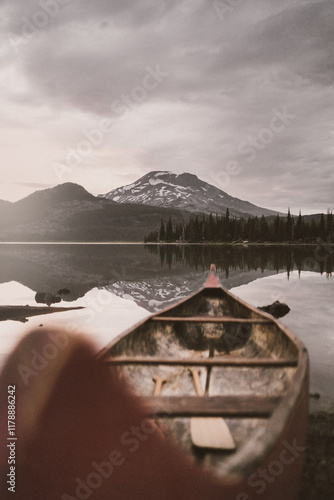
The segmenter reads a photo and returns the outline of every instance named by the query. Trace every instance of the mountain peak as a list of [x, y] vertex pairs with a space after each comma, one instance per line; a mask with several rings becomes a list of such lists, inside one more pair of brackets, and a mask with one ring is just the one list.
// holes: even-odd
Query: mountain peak
[[197, 176], [193, 174], [187, 172], [179, 174], [176, 174], [171, 171], [152, 171], [139, 178], [137, 182], [141, 180], [152, 179], [175, 180], [179, 182], [186, 179], [199, 180]]
[[48, 202], [52, 204], [75, 200], [84, 200], [91, 201], [96, 198], [91, 194], [83, 187], [75, 183], [70, 182], [66, 182], [57, 186], [37, 191], [22, 199], [15, 203], [19, 205], [33, 202], [42, 203]]
[[224, 214], [229, 207], [231, 215], [241, 216], [243, 215], [247, 216], [276, 215], [277, 212], [258, 207], [246, 201], [240, 200], [229, 195], [218, 188], [206, 182], [199, 179], [195, 174], [187, 173], [176, 174], [169, 171], [153, 171], [148, 173], [133, 183], [125, 186], [120, 187], [100, 196], [118, 203], [127, 203], [142, 204], [167, 208], [176, 208], [193, 212], [213, 213]]

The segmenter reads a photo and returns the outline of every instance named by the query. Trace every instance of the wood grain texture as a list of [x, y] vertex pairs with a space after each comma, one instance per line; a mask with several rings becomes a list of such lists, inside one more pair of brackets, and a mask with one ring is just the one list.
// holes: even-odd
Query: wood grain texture
[[274, 411], [281, 399], [280, 397], [264, 397], [242, 396], [204, 396], [200, 397], [192, 396], [154, 397], [148, 396], [139, 398], [146, 409], [147, 413], [162, 415], [170, 417], [177, 416], [206, 416], [239, 417], [269, 417]]

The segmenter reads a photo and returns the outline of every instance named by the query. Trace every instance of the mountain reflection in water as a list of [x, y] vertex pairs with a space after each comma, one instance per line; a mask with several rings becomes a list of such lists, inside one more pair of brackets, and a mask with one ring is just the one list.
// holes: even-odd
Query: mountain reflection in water
[[[322, 252], [315, 246], [265, 246], [197, 245], [147, 245], [109, 244], [105, 245], [93, 244], [82, 245], [78, 244], [36, 245], [13, 244], [0, 246], [0, 283], [15, 281], [35, 291], [55, 293], [62, 288], [66, 288], [71, 292], [62, 299], [67, 302], [74, 301], [96, 287], [111, 287], [115, 284], [133, 284], [149, 280], [158, 280], [163, 287], [164, 281], [170, 283], [188, 281], [188, 287], [191, 291], [202, 285], [211, 263], [215, 263], [223, 285], [228, 288], [247, 283], [261, 276], [271, 275], [285, 271], [289, 275], [293, 271], [310, 271], [330, 276], [333, 270], [333, 254]], [[132, 285], [133, 294], [136, 291]]]
[[0, 365], [17, 341], [32, 327], [53, 325], [76, 332], [87, 332], [98, 348], [102, 348], [117, 335], [153, 311], [163, 308], [199, 289], [205, 281], [211, 263], [215, 263], [222, 285], [229, 289], [255, 306], [263, 306], [278, 300], [287, 303], [291, 310], [281, 321], [287, 325], [306, 343], [311, 355], [311, 391], [321, 393], [320, 403], [326, 394], [334, 401], [331, 369], [334, 349], [332, 304], [334, 300], [334, 289], [331, 277], [333, 266], [332, 247], [323, 249], [313, 246], [261, 246], [193, 245], [66, 244], [32, 245], [0, 245], [0, 304], [7, 305], [22, 304], [34, 305], [36, 291], [55, 293], [62, 288], [66, 288], [71, 292], [63, 296], [62, 305], [84, 306], [84, 310], [31, 318], [26, 324], [10, 321], [0, 322]]

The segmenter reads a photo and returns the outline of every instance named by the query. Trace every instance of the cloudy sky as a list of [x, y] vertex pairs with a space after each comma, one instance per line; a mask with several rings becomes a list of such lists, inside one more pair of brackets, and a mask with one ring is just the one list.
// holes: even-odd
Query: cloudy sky
[[1, 165], [0, 198], [14, 201], [35, 191], [69, 181], [79, 183], [94, 194], [104, 193], [116, 187], [130, 183], [151, 170], [170, 170], [176, 173], [190, 172], [235, 196], [265, 207], [285, 211], [289, 205], [294, 212], [312, 213], [334, 208], [334, 0], [140, 0], [0, 0], [0, 125]]

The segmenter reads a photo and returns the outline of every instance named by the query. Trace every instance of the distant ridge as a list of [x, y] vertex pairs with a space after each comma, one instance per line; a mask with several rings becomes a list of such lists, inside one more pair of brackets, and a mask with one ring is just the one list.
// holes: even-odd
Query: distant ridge
[[9, 201], [4, 200], [0, 200], [0, 211], [2, 208], [6, 208], [11, 205], [11, 202]]
[[84, 200], [91, 201], [95, 199], [96, 197], [88, 192], [85, 188], [75, 183], [67, 182], [54, 187], [41, 190], [39, 190], [16, 202], [15, 205], [20, 206], [36, 204], [40, 207], [45, 205], [49, 206], [63, 202], [73, 200]]
[[[147, 174], [134, 183], [112, 191], [106, 195], [94, 196], [81, 186], [70, 182], [35, 192], [16, 202], [0, 200], [0, 242], [143, 242], [146, 235], [160, 227], [161, 220], [167, 221], [171, 218], [174, 223], [186, 224], [194, 214], [213, 213], [224, 214], [228, 207], [232, 216], [240, 217], [259, 216], [263, 214], [271, 217], [277, 213], [234, 198], [215, 187], [198, 179], [195, 175], [185, 173], [178, 175], [167, 172], [156, 171]], [[321, 213], [307, 216], [303, 216], [303, 220], [318, 223], [323, 216]]]
[[16, 241], [25, 242], [54, 241], [85, 241], [92, 242], [143, 241], [146, 234], [156, 228], [160, 223], [161, 219], [172, 217], [176, 221], [184, 220], [187, 216], [173, 208], [169, 209], [142, 205], [120, 204], [106, 199], [95, 197], [78, 184], [66, 183], [55, 187], [35, 192], [15, 203], [0, 201], [0, 241]]
[[253, 205], [249, 202], [233, 197], [216, 187], [199, 179], [196, 175], [188, 173], [177, 174], [167, 171], [152, 171], [131, 184], [117, 188], [105, 194], [98, 196], [119, 203], [141, 204], [168, 208], [175, 208], [197, 213], [210, 213], [225, 214], [227, 207], [232, 215], [239, 216], [268, 216], [277, 215], [278, 212]]
[[7, 205], [0, 205], [1, 210], [0, 219], [0, 226], [14, 226], [18, 224], [23, 224], [34, 221], [39, 219], [52, 210], [61, 203], [77, 201], [93, 201], [97, 198], [91, 194], [78, 184], [68, 182], [55, 187], [37, 191], [20, 200], [10, 203], [9, 201]]

